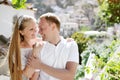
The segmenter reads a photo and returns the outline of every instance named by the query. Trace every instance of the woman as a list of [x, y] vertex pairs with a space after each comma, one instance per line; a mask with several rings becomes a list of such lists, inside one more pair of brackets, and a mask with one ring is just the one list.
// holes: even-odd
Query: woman
[[[33, 80], [37, 80], [38, 75], [39, 77], [39, 73], [38, 71], [40, 70], [36, 70], [28, 66], [26, 66], [27, 58], [29, 54], [30, 53], [32, 52], [32, 48], [36, 41], [37, 42], [39, 41], [40, 43], [40, 39], [37, 38], [38, 28], [36, 22], [37, 21], [33, 18], [29, 16], [23, 15], [25, 16], [20, 16], [16, 22], [14, 29], [13, 34], [11, 38], [9, 49], [9, 66], [11, 78], [11, 80], [26, 80], [28, 79]], [[33, 50], [36, 51], [37, 54], [37, 50]], [[35, 53], [34, 51], [33, 53]]]

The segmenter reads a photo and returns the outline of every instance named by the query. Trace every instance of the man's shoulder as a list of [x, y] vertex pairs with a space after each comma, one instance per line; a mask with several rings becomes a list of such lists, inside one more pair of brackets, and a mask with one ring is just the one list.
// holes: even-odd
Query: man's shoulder
[[77, 46], [77, 43], [73, 40], [74, 41], [69, 41], [65, 40], [64, 45], [67, 46], [72, 47]]
[[77, 44], [76, 41], [72, 40], [70, 41], [66, 39], [65, 38], [65, 42], [68, 44], [72, 44], [71, 45]]

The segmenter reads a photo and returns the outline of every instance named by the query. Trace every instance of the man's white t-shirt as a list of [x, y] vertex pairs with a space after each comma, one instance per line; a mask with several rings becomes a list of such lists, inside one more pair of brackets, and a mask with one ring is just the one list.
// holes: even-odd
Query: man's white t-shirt
[[[41, 60], [43, 63], [52, 67], [61, 69], [65, 69], [66, 65], [67, 62], [70, 61], [74, 62], [79, 63], [79, 58], [78, 47], [75, 41], [69, 41], [71, 42], [65, 41], [67, 40], [61, 37], [61, 41], [59, 42], [57, 46], [54, 45], [48, 42], [45, 43], [42, 50], [41, 51], [40, 55], [39, 56]], [[54, 77], [53, 77], [41, 70], [40, 72], [40, 76], [39, 80], [61, 80], [56, 78]]]

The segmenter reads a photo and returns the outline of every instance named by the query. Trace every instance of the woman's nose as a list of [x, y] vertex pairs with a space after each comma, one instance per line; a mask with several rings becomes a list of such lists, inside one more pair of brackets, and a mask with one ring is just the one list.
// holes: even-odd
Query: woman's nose
[[34, 29], [34, 33], [38, 33], [38, 30], [36, 29]]
[[39, 33], [42, 34], [42, 30], [39, 29]]
[[35, 32], [39, 32], [39, 29], [37, 28], [33, 31]]

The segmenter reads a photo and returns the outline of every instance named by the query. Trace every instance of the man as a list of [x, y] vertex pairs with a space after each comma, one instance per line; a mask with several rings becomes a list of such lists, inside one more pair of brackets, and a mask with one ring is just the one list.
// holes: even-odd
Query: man
[[75, 41], [67, 42], [64, 38], [60, 36], [59, 31], [60, 33], [60, 21], [58, 17], [54, 14], [50, 13], [47, 13], [40, 16], [39, 27], [39, 32], [41, 35], [43, 40], [46, 41], [44, 44], [40, 54], [39, 58], [30, 57], [28, 61], [28, 65], [36, 69], [40, 69], [40, 76], [39, 80], [74, 80], [74, 78], [78, 64], [79, 59], [78, 52], [78, 47]]

